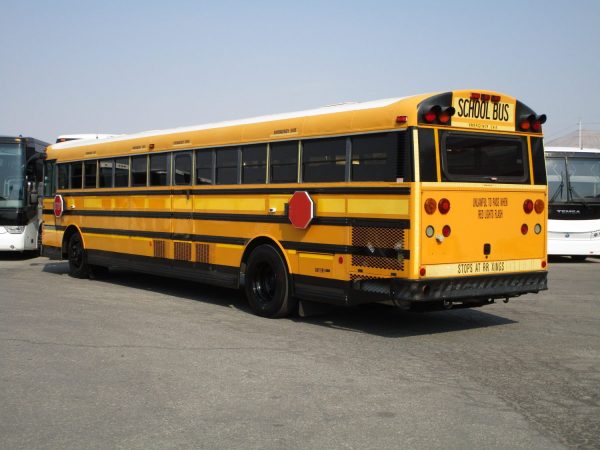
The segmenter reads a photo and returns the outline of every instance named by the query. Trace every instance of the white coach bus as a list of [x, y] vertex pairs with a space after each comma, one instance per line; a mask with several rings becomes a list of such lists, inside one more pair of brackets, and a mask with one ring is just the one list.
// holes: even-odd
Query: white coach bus
[[574, 259], [583, 261], [587, 256], [600, 256], [600, 149], [583, 149], [568, 147], [545, 147], [548, 185], [549, 210], [548, 233], [548, 255], [567, 255]]
[[0, 136], [0, 251], [20, 252], [38, 249], [41, 243], [41, 201], [44, 171], [44, 163], [45, 149], [49, 144], [33, 138], [28, 137]]

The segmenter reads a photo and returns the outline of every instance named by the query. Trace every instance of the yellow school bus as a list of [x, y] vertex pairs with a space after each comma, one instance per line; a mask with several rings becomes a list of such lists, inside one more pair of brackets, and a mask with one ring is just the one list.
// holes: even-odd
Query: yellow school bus
[[486, 90], [465, 90], [330, 106], [313, 110], [93, 140], [58, 143], [47, 148], [47, 165], [50, 197], [44, 200], [43, 254], [56, 259], [68, 259], [71, 276], [86, 277], [117, 267], [245, 290], [251, 309], [260, 316], [279, 317], [322, 303], [338, 305], [384, 302], [412, 310], [478, 306], [547, 289], [546, 245], [547, 193], [542, 131], [545, 118], [511, 96]]

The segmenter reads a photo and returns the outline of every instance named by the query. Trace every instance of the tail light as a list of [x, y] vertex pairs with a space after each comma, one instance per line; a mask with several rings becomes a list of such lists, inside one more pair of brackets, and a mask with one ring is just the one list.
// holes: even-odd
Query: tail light
[[537, 200], [536, 200], [534, 205], [534, 209], [536, 213], [540, 214], [544, 211], [545, 205], [543, 200], [539, 199]]
[[444, 198], [442, 198], [438, 203], [438, 210], [439, 210], [441, 214], [446, 214], [449, 212], [450, 208], [450, 202], [448, 199]]
[[447, 108], [442, 109], [438, 116], [438, 119], [441, 124], [447, 124], [450, 122], [451, 118], [455, 113], [455, 108], [451, 107], [447, 107]]
[[521, 118], [519, 122], [519, 128], [524, 131], [531, 130], [535, 132], [542, 132], [542, 125], [546, 122], [547, 118], [545, 114], [539, 115], [531, 114]]
[[423, 114], [423, 120], [427, 123], [431, 124], [437, 121], [441, 124], [446, 125], [450, 123], [451, 118], [455, 113], [455, 108], [451, 106], [443, 108], [439, 105], [435, 105]]
[[443, 230], [442, 228], [442, 233], [444, 237], [449, 237], [451, 233], [451, 229], [449, 225], [444, 225]]
[[541, 132], [542, 128], [542, 124], [546, 122], [546, 116], [547, 115], [543, 114], [542, 115], [534, 116], [531, 121], [531, 127], [533, 131], [537, 132]]
[[524, 131], [528, 131], [531, 127], [531, 124], [529, 120], [527, 119], [523, 119], [519, 124], [519, 128]]
[[436, 109], [439, 109], [439, 106], [434, 106], [428, 111], [424, 114], [423, 119], [428, 123], [434, 123], [437, 117], [437, 113]]
[[528, 225], [526, 224], [522, 224], [521, 227], [521, 232], [524, 236], [525, 235], [528, 233]]
[[526, 199], [523, 204], [523, 208], [525, 213], [529, 214], [533, 211], [534, 207], [534, 204], [532, 200], [530, 199]]
[[436, 211], [437, 205], [436, 201], [432, 198], [428, 198], [425, 202], [424, 204], [424, 208], [427, 214], [432, 214]]

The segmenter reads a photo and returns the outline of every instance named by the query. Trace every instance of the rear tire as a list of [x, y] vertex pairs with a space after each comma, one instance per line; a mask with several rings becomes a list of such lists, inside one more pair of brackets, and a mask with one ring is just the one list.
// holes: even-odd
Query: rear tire
[[245, 292], [252, 310], [256, 314], [263, 317], [274, 318], [288, 316], [297, 306], [297, 300], [291, 297], [289, 275], [285, 261], [279, 252], [272, 245], [261, 245], [252, 251], [248, 261], [245, 278]]
[[82, 239], [79, 233], [75, 233], [70, 237], [67, 250], [69, 265], [69, 276], [82, 279], [89, 278], [90, 270], [87, 260], [87, 255], [84, 248]]

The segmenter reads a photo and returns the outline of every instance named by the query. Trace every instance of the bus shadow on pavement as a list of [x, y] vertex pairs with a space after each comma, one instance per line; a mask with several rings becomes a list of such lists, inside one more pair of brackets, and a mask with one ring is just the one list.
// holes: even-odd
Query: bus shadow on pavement
[[[322, 316], [303, 318], [297, 319], [305, 322], [321, 326], [394, 338], [443, 333], [513, 324], [517, 322], [491, 313], [484, 312], [477, 308], [461, 309], [444, 311], [420, 312], [403, 311], [391, 306], [379, 304], [370, 304], [357, 307], [337, 308]], [[485, 308], [493, 308], [493, 304]]]
[[[394, 338], [443, 333], [505, 325], [517, 323], [513, 320], [474, 308], [422, 313], [403, 311], [390, 306], [378, 304], [369, 304], [356, 307], [334, 307], [320, 315], [305, 317], [293, 316], [288, 319], [263, 319], [267, 320], [288, 320], [300, 324], [307, 324], [341, 330], [377, 335], [384, 337]], [[134, 289], [144, 290], [172, 297], [201, 302], [239, 310], [252, 316], [253, 314], [242, 291], [238, 290], [218, 287], [195, 282], [151, 275], [111, 268], [110, 275], [90, 281], [96, 283], [108, 283]], [[68, 276], [68, 262], [51, 262], [44, 265], [43, 271], [57, 275]], [[485, 308], [494, 308], [493, 304]]]
[[39, 253], [35, 251], [27, 251], [23, 252], [0, 252], [0, 261], [25, 261], [34, 259], [39, 257]]

